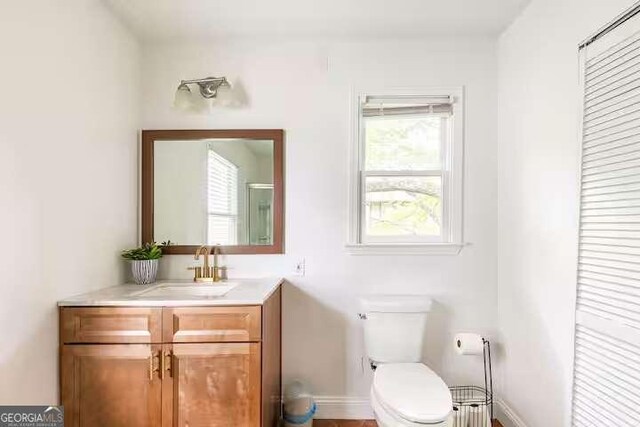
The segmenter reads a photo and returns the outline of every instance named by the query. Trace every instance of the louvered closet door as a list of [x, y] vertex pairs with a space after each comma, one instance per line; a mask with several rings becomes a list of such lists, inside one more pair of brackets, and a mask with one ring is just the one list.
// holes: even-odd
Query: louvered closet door
[[640, 18], [636, 16], [582, 50], [584, 88], [580, 245], [578, 275], [572, 424], [581, 427], [640, 427]]

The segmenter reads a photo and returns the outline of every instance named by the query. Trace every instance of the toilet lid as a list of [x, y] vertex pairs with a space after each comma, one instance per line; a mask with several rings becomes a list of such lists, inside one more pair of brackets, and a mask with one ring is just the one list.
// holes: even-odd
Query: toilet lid
[[373, 383], [373, 389], [382, 404], [404, 419], [418, 423], [437, 423], [446, 420], [452, 410], [453, 403], [450, 391], [441, 378], [424, 364], [418, 363], [403, 363], [401, 364], [383, 364], [378, 366], [375, 372]]

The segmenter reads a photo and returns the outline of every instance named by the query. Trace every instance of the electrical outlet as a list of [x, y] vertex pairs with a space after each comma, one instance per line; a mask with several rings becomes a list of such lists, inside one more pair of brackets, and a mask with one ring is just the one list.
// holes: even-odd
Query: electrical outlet
[[295, 263], [294, 268], [294, 274], [297, 276], [305, 276], [305, 260], [306, 259], [302, 258]]

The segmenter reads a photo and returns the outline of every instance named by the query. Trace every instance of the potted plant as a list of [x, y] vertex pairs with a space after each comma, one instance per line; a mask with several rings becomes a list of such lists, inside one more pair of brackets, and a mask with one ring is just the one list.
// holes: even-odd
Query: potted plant
[[131, 270], [135, 282], [140, 285], [154, 283], [156, 280], [159, 259], [162, 257], [162, 249], [155, 243], [145, 243], [140, 247], [122, 251], [122, 257], [131, 262]]

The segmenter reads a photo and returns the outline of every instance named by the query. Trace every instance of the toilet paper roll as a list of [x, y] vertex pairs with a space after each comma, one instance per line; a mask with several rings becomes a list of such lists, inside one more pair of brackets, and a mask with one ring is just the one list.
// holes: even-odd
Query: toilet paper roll
[[468, 427], [468, 407], [460, 406], [454, 406], [451, 418], [451, 423], [452, 421], [451, 427]]
[[455, 335], [454, 342], [455, 348], [457, 353], [461, 355], [483, 355], [484, 343], [483, 339], [480, 335], [472, 333], [460, 333]]

